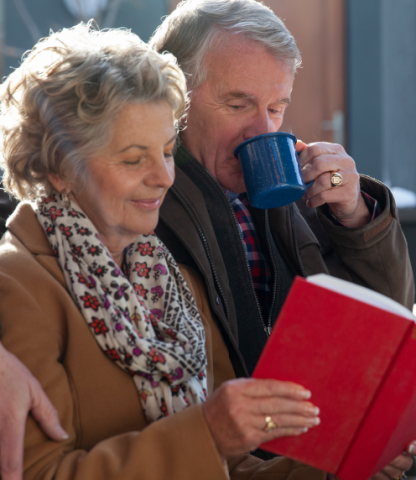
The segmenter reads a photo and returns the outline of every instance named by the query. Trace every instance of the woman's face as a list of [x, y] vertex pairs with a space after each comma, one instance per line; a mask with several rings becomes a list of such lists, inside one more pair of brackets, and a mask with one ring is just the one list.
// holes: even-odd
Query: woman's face
[[124, 107], [115, 119], [112, 130], [113, 137], [109, 146], [100, 153], [91, 158], [88, 164], [88, 178], [86, 187], [80, 194], [73, 194], [76, 200], [96, 227], [110, 251], [115, 253], [129, 244], [140, 234], [146, 234], [152, 231], [157, 225], [160, 207], [167, 191], [174, 181], [174, 160], [172, 154], [176, 138], [172, 109], [166, 101], [144, 104], [129, 104]]

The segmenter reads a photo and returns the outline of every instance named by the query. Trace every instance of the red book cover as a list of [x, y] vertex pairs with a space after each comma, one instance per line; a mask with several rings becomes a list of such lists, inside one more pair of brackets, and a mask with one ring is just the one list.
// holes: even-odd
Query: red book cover
[[[315, 277], [326, 277], [326, 288], [297, 277], [286, 300], [272, 333], [253, 374], [254, 378], [273, 378], [297, 383], [312, 391], [312, 402], [320, 408], [321, 424], [301, 436], [276, 439], [262, 445], [263, 449], [293, 458], [337, 475], [343, 480], [366, 480], [403, 451], [408, 443], [416, 438], [416, 330], [412, 315], [403, 307], [388, 299], [387, 311], [383, 303], [386, 297], [341, 280], [321, 275]], [[371, 301], [379, 306], [367, 304], [366, 295], [374, 297]], [[347, 295], [359, 296], [360, 300]], [[397, 314], [393, 312], [397, 304]]]

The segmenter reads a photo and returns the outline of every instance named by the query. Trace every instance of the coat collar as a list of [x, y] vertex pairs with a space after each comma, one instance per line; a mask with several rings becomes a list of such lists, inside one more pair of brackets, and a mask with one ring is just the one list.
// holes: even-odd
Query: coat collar
[[6, 226], [11, 233], [34, 255], [42, 255], [53, 256], [53, 252], [50, 244], [42, 228], [30, 203], [26, 202], [22, 202], [18, 206], [7, 222]]

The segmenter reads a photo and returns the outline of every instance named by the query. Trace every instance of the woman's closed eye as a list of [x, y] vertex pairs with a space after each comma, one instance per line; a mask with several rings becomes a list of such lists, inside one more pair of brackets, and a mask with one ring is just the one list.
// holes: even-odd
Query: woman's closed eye
[[136, 165], [140, 163], [142, 161], [143, 157], [144, 156], [141, 156], [135, 159], [124, 160], [123, 163], [127, 165]]

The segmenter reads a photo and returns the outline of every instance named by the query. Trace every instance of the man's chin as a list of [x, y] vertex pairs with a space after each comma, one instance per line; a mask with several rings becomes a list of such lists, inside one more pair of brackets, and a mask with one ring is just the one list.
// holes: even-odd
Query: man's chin
[[246, 192], [246, 188], [242, 172], [238, 172], [240, 173], [235, 173], [221, 176], [221, 177], [217, 179], [223, 188], [234, 193], [241, 193]]

